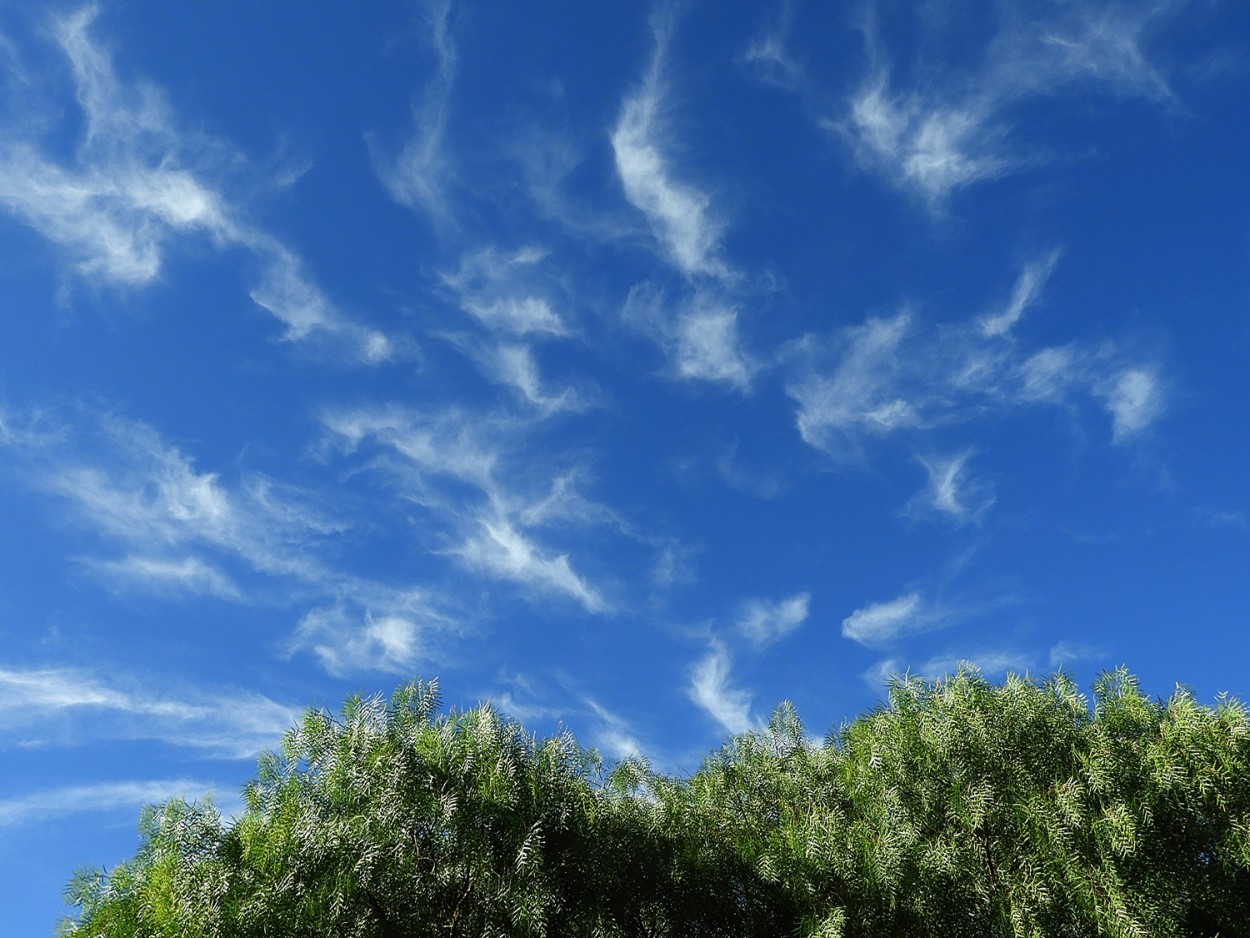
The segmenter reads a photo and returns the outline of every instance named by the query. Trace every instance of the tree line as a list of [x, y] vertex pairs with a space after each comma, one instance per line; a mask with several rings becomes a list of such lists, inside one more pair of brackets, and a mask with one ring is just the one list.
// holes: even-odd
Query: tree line
[[488, 705], [442, 714], [436, 683], [410, 682], [388, 699], [350, 697], [339, 715], [312, 709], [286, 734], [280, 752], [263, 755], [239, 816], [225, 821], [210, 804], [176, 800], [144, 810], [138, 854], [112, 870], [79, 872], [66, 893], [77, 913], [60, 931], [81, 936], [259, 938], [263, 936], [523, 936], [559, 938], [967, 936], [971, 938], [1089, 936], [1250, 936], [1250, 724], [1245, 706], [1225, 697], [1209, 708], [1181, 688], [1167, 700], [1151, 699], [1123, 669], [1102, 675], [1087, 698], [1063, 673], [1044, 680], [1010, 676], [1000, 685], [968, 669], [944, 680], [894, 679], [886, 702], [816, 742], [809, 738], [792, 706], [781, 704], [763, 730], [733, 737], [688, 777], [665, 776], [637, 757], [611, 767], [567, 733], [540, 740]]

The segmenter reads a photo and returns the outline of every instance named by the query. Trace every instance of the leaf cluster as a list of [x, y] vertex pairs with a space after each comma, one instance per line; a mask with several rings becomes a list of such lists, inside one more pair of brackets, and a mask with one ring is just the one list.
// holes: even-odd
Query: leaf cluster
[[436, 683], [414, 682], [389, 698], [350, 698], [339, 715], [313, 710], [285, 736], [281, 752], [263, 756], [239, 817], [225, 822], [210, 804], [167, 803], [144, 811], [141, 850], [107, 875], [89, 870], [76, 876], [67, 895], [79, 912], [62, 932], [93, 936], [602, 936], [970, 936], [1250, 936], [1250, 718], [1231, 698], [1205, 708], [1181, 688], [1168, 700], [1150, 700], [1124, 670], [1102, 675], [1089, 700], [1062, 674], [1042, 682], [1013, 676], [997, 686], [968, 669], [942, 681], [896, 680], [885, 704], [814, 743], [789, 703], [777, 708], [766, 730], [734, 737], [688, 778], [664, 776], [636, 758], [607, 770], [598, 754], [563, 734], [542, 741], [489, 706], [441, 714]]

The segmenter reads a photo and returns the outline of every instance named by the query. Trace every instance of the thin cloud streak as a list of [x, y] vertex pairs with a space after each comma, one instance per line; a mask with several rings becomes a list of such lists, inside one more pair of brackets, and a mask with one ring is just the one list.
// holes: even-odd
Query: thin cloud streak
[[0, 206], [63, 250], [79, 274], [87, 281], [129, 288], [143, 287], [161, 278], [166, 256], [182, 239], [201, 237], [220, 250], [238, 246], [254, 254], [264, 272], [250, 292], [253, 301], [287, 326], [286, 341], [328, 338], [337, 353], [363, 364], [375, 365], [400, 355], [400, 346], [379, 332], [359, 325], [338, 311], [306, 273], [294, 252], [242, 218], [244, 213], [203, 177], [214, 165], [221, 144], [179, 130], [160, 90], [145, 84], [126, 86], [116, 77], [111, 59], [89, 35], [99, 9], [90, 6], [52, 23], [52, 35], [70, 63], [87, 128], [71, 166], [62, 166], [39, 152], [36, 140], [13, 136], [0, 146]]
[[48, 822], [82, 813], [126, 810], [129, 814], [146, 805], [161, 803], [179, 797], [201, 800], [224, 787], [220, 784], [198, 779], [180, 778], [167, 780], [112, 782], [54, 788], [26, 795], [0, 800], [0, 828], [9, 828], [23, 825]]
[[933, 613], [925, 608], [920, 593], [911, 592], [888, 601], [874, 603], [857, 609], [842, 621], [842, 635], [860, 644], [869, 646], [887, 644], [904, 635], [924, 630], [934, 622]]
[[1001, 312], [982, 318], [980, 324], [982, 334], [988, 337], [1007, 335], [1025, 313], [1040, 301], [1042, 291], [1060, 257], [1060, 252], [1053, 250], [1042, 257], [1025, 265], [1015, 285], [1010, 302]]
[[72, 738], [150, 740], [199, 751], [223, 759], [246, 759], [276, 745], [285, 731], [297, 720], [301, 710], [261, 695], [232, 688], [183, 688], [180, 698], [143, 688], [128, 688], [83, 670], [60, 667], [24, 669], [0, 666], [0, 743], [43, 741], [65, 731]]
[[843, 116], [823, 121], [825, 128], [846, 138], [861, 166], [884, 175], [898, 187], [916, 194], [934, 210], [940, 210], [953, 192], [1038, 164], [1041, 154], [1022, 155], [1011, 142], [1019, 136], [1014, 118], [1015, 108], [1029, 100], [1060, 93], [1081, 82], [1116, 96], [1168, 104], [1174, 97], [1160, 69], [1150, 61], [1146, 50], [1147, 34], [1170, 17], [1178, 4], [1101, 4], [1078, 2], [1048, 12], [1048, 18], [1033, 18], [1010, 8], [994, 38], [988, 44], [980, 68], [960, 74], [926, 71], [926, 80], [909, 86], [896, 79], [897, 71], [883, 53], [874, 15], [866, 16], [864, 33], [870, 61], [869, 74], [850, 97]]
[[749, 600], [743, 604], [735, 623], [736, 628], [759, 648], [784, 638], [799, 628], [808, 620], [811, 595], [804, 592], [779, 601], [756, 599]]
[[732, 687], [730, 683], [731, 659], [727, 650], [723, 644], [714, 640], [708, 654], [697, 663], [692, 671], [688, 694], [691, 700], [731, 734], [745, 733], [755, 728], [757, 724], [752, 718], [750, 712], [753, 695], [745, 690]]
[[666, 103], [663, 73], [672, 24], [671, 18], [657, 15], [653, 20], [655, 50], [641, 85], [624, 100], [618, 120], [610, 136], [617, 171], [627, 200], [646, 216], [655, 236], [676, 268], [687, 276], [727, 277], [728, 271], [719, 257], [722, 224], [714, 217], [710, 198], [694, 186], [676, 179], [670, 159], [664, 152], [665, 114]]
[[412, 105], [413, 134], [394, 159], [384, 155], [374, 136], [367, 137], [375, 171], [391, 197], [402, 205], [423, 211], [440, 226], [451, 223], [451, 212], [446, 189], [452, 168], [444, 151], [447, 119], [458, 56], [450, 31], [451, 0], [427, 0], [422, 6], [424, 24], [428, 29], [428, 44], [436, 56], [437, 64], [435, 74]]

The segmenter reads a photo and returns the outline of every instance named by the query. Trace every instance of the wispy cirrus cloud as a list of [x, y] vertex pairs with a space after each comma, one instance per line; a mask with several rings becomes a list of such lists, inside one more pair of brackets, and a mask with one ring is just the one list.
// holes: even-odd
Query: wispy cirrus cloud
[[[978, 58], [964, 54], [950, 61], [976, 61], [979, 65], [962, 71], [947, 63], [927, 59], [917, 67], [915, 79], [890, 59], [882, 33], [883, 22], [889, 18], [879, 5], [870, 5], [863, 27], [869, 66], [867, 77], [850, 97], [843, 116], [825, 121], [827, 128], [847, 138], [861, 166], [880, 172], [900, 188], [917, 194], [933, 208], [940, 208], [954, 191], [1019, 170], [1044, 159], [1044, 154], [1021, 151], [1016, 108], [1031, 99], [1054, 95], [1083, 84], [1118, 97], [1133, 97], [1166, 104], [1174, 98], [1161, 67], [1151, 61], [1148, 49], [1151, 33], [1161, 28], [1180, 7], [1174, 3], [1098, 3], [1083, 1], [1034, 11], [1017, 4], [1002, 5], [996, 31]], [[923, 11], [908, 9], [931, 46], [941, 46], [942, 28], [955, 29], [958, 17], [927, 21]]]
[[183, 242], [199, 238], [221, 250], [241, 247], [256, 258], [261, 275], [250, 291], [253, 301], [285, 325], [287, 341], [323, 341], [336, 353], [365, 364], [377, 364], [401, 354], [403, 344], [358, 323], [337, 309], [310, 277], [296, 253], [250, 221], [242, 207], [231, 202], [213, 176], [224, 182], [231, 173], [221, 155], [229, 148], [205, 136], [181, 130], [162, 93], [154, 85], [119, 80], [110, 55], [91, 35], [99, 8], [90, 6], [52, 21], [51, 35], [70, 65], [86, 129], [71, 159], [63, 162], [47, 154], [41, 143], [42, 125], [12, 129], [0, 149], [0, 206], [59, 248], [79, 275], [90, 282], [135, 289], [161, 278], [167, 255]]
[[665, 152], [669, 125], [664, 74], [666, 55], [673, 27], [672, 15], [656, 14], [652, 21], [656, 47], [641, 84], [623, 100], [620, 114], [610, 136], [617, 171], [627, 200], [643, 213], [670, 262], [686, 276], [726, 277], [730, 272], [719, 256], [723, 224], [716, 216], [709, 196], [692, 183], [680, 180], [670, 156]]
[[699, 660], [692, 670], [688, 693], [691, 700], [731, 734], [745, 733], [755, 728], [759, 724], [751, 715], [752, 692], [731, 685], [732, 660], [726, 647], [719, 641], [713, 640], [706, 656]]
[[[1033, 348], [1010, 334], [1025, 312], [1040, 302], [1041, 291], [1059, 256], [1053, 251], [1024, 265], [1005, 309], [989, 315], [932, 327], [909, 309], [888, 317], [875, 316], [825, 337], [808, 336], [789, 346], [787, 392], [796, 403], [796, 428], [805, 442], [841, 461], [862, 459], [870, 442], [898, 436], [911, 441], [916, 450], [928, 448], [915, 442], [950, 425], [965, 423], [989, 414], [1022, 413], [1029, 405], [1044, 404], [1075, 408], [1082, 398], [1100, 405], [1112, 419], [1112, 442], [1127, 443], [1155, 423], [1167, 410], [1166, 386], [1157, 364], [1132, 356], [1110, 340]], [[967, 481], [965, 460], [921, 458], [932, 475], [932, 507], [956, 517], [953, 484]], [[989, 498], [984, 489], [974, 499], [970, 489], [967, 510]]]
[[66, 737], [73, 741], [108, 739], [150, 740], [197, 751], [221, 759], [246, 759], [278, 744], [283, 733], [298, 719], [301, 709], [253, 692], [228, 687], [210, 688], [181, 685], [176, 695], [82, 670], [57, 666], [38, 668], [0, 667], [0, 745], [36, 745]]
[[937, 515], [959, 524], [977, 523], [993, 505], [995, 497], [989, 482], [973, 476], [968, 467], [973, 452], [966, 450], [956, 455], [947, 457], [916, 457], [928, 475], [928, 488], [911, 500], [907, 509], [908, 513]]
[[[174, 798], [201, 800], [231, 787], [202, 779], [178, 778], [177, 779], [111, 782], [58, 787], [0, 800], [0, 828], [42, 823], [82, 813], [126, 810], [129, 814], [146, 805], [162, 803]], [[238, 799], [233, 797], [223, 806], [228, 814], [233, 812], [232, 804]]]
[[1026, 264], [1018, 277], [1009, 302], [1003, 310], [984, 316], [979, 322], [982, 334], [989, 337], [1006, 335], [1029, 309], [1039, 302], [1044, 287], [1059, 260], [1060, 252], [1053, 250]]
[[941, 617], [925, 604], [919, 592], [909, 592], [891, 600], [873, 603], [859, 608], [842, 620], [842, 635], [858, 643], [869, 646], [887, 644], [903, 636], [928, 629], [939, 622]]
[[382, 466], [404, 493], [425, 508], [442, 527], [442, 543], [434, 550], [459, 561], [467, 569], [544, 594], [571, 599], [590, 612], [603, 613], [612, 608], [602, 589], [577, 571], [569, 551], [554, 549], [543, 541], [555, 528], [612, 529], [631, 538], [637, 537], [611, 510], [582, 495], [576, 482], [577, 472], [552, 472], [549, 484], [524, 486], [517, 459], [533, 466], [534, 449], [523, 441], [528, 427], [526, 420], [499, 414], [490, 417], [452, 409], [435, 416], [390, 408], [324, 414], [323, 425], [352, 453], [370, 444], [403, 458]]
[[161, 438], [150, 426], [113, 416], [88, 416], [81, 427], [54, 434], [25, 433], [10, 444], [23, 485], [56, 498], [74, 524], [97, 533], [101, 545], [75, 559], [107, 589], [181, 599], [207, 596], [227, 602], [305, 607], [290, 649], [311, 651], [335, 674], [368, 669], [409, 674], [445, 638], [460, 632], [453, 605], [436, 589], [410, 583], [387, 583], [346, 569], [338, 559], [343, 540], [353, 536], [353, 526], [320, 510], [316, 494], [255, 473], [228, 481], [220, 473], [201, 470], [185, 452]]
[[811, 598], [810, 593], [802, 592], [782, 600], [751, 599], [743, 603], [735, 622], [736, 629], [758, 647], [765, 646], [781, 639], [795, 631], [807, 621]]
[[769, 24], [752, 38], [742, 58], [754, 71], [761, 81], [789, 90], [796, 90], [803, 83], [803, 70], [788, 49], [788, 38], [793, 27], [795, 0], [783, 0]]
[[434, 75], [412, 103], [413, 128], [411, 137], [395, 157], [387, 155], [373, 134], [367, 137], [375, 171], [392, 198], [400, 204], [423, 211], [440, 226], [450, 223], [452, 219], [446, 188], [452, 171], [445, 149], [446, 125], [458, 59], [457, 49], [451, 35], [451, 0], [426, 0], [421, 5], [422, 26], [427, 30], [425, 38], [436, 59]]
[[665, 354], [672, 374], [677, 378], [725, 384], [745, 393], [751, 389], [752, 381], [763, 366], [746, 348], [739, 331], [737, 304], [714, 290], [695, 289], [684, 300], [672, 301], [663, 290], [647, 282], [632, 287], [622, 310], [622, 317], [626, 323], [654, 340]]

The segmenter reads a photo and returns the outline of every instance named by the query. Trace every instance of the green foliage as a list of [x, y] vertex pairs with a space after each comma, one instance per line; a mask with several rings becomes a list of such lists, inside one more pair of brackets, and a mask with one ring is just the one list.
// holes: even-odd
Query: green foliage
[[407, 684], [389, 700], [349, 698], [340, 717], [312, 710], [286, 735], [281, 753], [262, 757], [241, 817], [226, 825], [211, 806], [171, 802], [143, 813], [139, 854], [108, 874], [80, 872], [66, 893], [80, 914], [62, 930], [90, 936], [687, 936], [1028, 936], [1250, 936], [1250, 721], [1243, 705], [1225, 698], [1209, 709], [1180, 689], [1167, 701], [1150, 700], [1123, 670], [1103, 675], [1088, 701], [1063, 674], [1041, 682], [1011, 676], [999, 687], [965, 670], [945, 681], [897, 680], [886, 704], [813, 744], [790, 704], [781, 704], [764, 731], [734, 737], [687, 779], [657, 775], [642, 759], [625, 760], [611, 771], [567, 734], [540, 741], [488, 706], [440, 715], [435, 684]]

